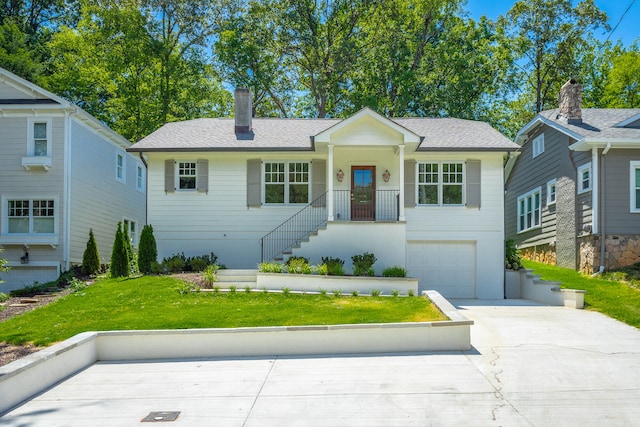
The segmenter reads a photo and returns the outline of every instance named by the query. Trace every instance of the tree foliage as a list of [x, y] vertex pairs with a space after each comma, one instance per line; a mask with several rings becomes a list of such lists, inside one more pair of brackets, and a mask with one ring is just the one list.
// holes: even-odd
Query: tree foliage
[[576, 58], [578, 52], [586, 47], [587, 35], [600, 27], [607, 28], [607, 14], [596, 7], [593, 0], [583, 0], [574, 5], [571, 0], [518, 0], [499, 23], [510, 41], [510, 49], [515, 53], [515, 61], [513, 65], [513, 81], [533, 94], [532, 112], [536, 113], [546, 109], [556, 107], [559, 88], [570, 78], [579, 74]]
[[88, 275], [94, 275], [98, 273], [101, 267], [98, 248], [92, 229], [90, 229], [89, 238], [87, 242], [86, 248], [83, 254], [82, 269], [83, 274]]
[[122, 222], [118, 222], [118, 224], [112, 249], [111, 257], [110, 270], [111, 277], [117, 278], [118, 277], [128, 277], [130, 270], [130, 261], [128, 248], [128, 244], [125, 240], [125, 235], [122, 226]]
[[139, 140], [167, 122], [204, 117], [230, 116], [232, 110], [231, 87], [250, 87], [255, 116], [302, 117], [345, 117], [367, 106], [387, 116], [449, 116], [486, 120], [510, 137], [540, 110], [557, 107], [557, 94], [561, 84], [573, 77], [584, 83], [584, 106], [605, 107], [638, 106], [638, 47], [598, 41], [594, 32], [608, 28], [606, 14], [595, 6], [594, 0], [520, 0], [503, 16], [494, 21], [482, 17], [478, 21], [467, 18], [464, 0], [426, 0], [414, 3], [401, 0], [131, 0], [11, 0], [0, 5], [0, 66], [72, 101], [128, 139]]
[[140, 271], [144, 274], [148, 274], [152, 272], [152, 265], [157, 262], [157, 250], [156, 241], [153, 233], [153, 229], [151, 225], [145, 225], [141, 233], [138, 254], [138, 263]]

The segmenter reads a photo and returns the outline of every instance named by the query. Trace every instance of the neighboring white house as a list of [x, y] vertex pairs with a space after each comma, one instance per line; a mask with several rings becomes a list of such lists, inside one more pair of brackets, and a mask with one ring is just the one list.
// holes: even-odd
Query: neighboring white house
[[261, 260], [284, 259], [292, 255], [308, 257], [315, 265], [325, 256], [342, 258], [349, 272], [352, 255], [371, 251], [377, 258], [376, 273], [394, 264], [407, 268], [409, 275], [420, 279], [420, 289], [434, 289], [449, 297], [502, 298], [504, 278], [503, 156], [519, 147], [485, 123], [451, 118], [386, 118], [367, 108], [346, 119], [259, 119], [251, 117], [251, 95], [245, 88], [236, 90], [236, 119], [203, 119], [167, 124], [127, 150], [144, 155], [148, 165], [148, 222], [153, 225], [160, 259], [182, 251], [188, 256], [214, 252], [228, 268], [255, 268]]
[[0, 284], [0, 291], [4, 292], [33, 283], [54, 280], [72, 265], [81, 263], [90, 229], [94, 231], [102, 261], [108, 263], [118, 221], [127, 223], [135, 245], [145, 219], [146, 167], [141, 159], [126, 152], [130, 143], [77, 106], [5, 70], [0, 68], [0, 245], [4, 250], [1, 256], [9, 261], [10, 271], [0, 274], [5, 283]]

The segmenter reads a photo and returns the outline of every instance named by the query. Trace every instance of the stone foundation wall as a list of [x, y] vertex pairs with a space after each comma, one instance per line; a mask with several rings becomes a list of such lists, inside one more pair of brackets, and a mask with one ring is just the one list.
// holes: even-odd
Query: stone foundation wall
[[[640, 235], [607, 235], [605, 242], [605, 251], [604, 266], [606, 270], [616, 269], [631, 265], [640, 262]], [[598, 270], [600, 265], [600, 236], [587, 236], [579, 238], [580, 256], [580, 271], [586, 274], [592, 274]]]
[[556, 265], [556, 252], [555, 247], [549, 244], [545, 244], [519, 249], [520, 255], [522, 258], [538, 262], [552, 265]]

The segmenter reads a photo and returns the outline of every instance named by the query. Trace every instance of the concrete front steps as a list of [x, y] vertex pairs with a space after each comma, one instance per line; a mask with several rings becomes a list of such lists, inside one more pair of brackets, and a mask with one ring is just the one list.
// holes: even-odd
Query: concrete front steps
[[214, 285], [219, 287], [222, 289], [228, 289], [232, 286], [234, 286], [239, 290], [246, 288], [248, 286], [254, 289], [257, 287], [257, 270], [249, 269], [220, 269], [217, 274], [217, 280]]
[[525, 299], [557, 306], [562, 306], [580, 309], [584, 308], [584, 290], [568, 289], [564, 289], [560, 287], [561, 283], [543, 280], [530, 269], [522, 269], [517, 271], [509, 270], [506, 271], [506, 299]]

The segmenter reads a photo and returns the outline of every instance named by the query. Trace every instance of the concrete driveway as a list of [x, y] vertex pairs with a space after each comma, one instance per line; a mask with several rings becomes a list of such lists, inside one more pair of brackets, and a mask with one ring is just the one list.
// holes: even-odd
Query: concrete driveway
[[151, 411], [181, 411], [176, 421], [161, 425], [204, 426], [495, 426], [621, 426], [640, 425], [640, 331], [594, 312], [557, 307], [548, 307], [522, 300], [493, 301], [453, 300], [455, 304], [476, 324], [471, 328], [473, 349], [467, 352], [440, 352], [416, 354], [354, 355], [349, 356], [155, 361], [142, 363], [97, 363], [1, 417], [0, 426], [137, 426]]

